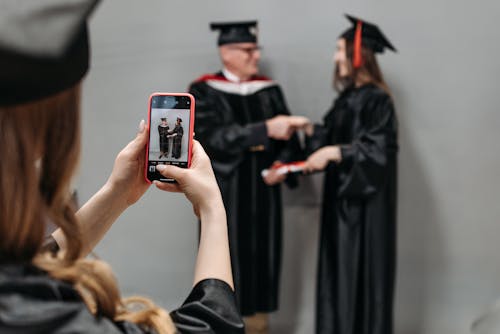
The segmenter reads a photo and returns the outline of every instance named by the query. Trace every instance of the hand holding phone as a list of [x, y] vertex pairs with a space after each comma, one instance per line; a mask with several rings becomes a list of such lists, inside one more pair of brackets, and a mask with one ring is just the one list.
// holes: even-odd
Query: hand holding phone
[[156, 180], [163, 182], [175, 182], [175, 180], [166, 178], [157, 171], [156, 167], [159, 165], [172, 165], [183, 168], [189, 168], [191, 164], [194, 124], [194, 118], [195, 102], [194, 98], [191, 94], [183, 93], [154, 93], [149, 97], [148, 118], [149, 138], [146, 152], [145, 175], [147, 182], [151, 183]]

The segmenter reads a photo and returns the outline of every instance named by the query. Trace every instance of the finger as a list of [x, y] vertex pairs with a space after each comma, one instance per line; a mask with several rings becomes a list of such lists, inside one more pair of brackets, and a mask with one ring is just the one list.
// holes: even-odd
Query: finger
[[157, 164], [156, 169], [158, 171], [164, 176], [168, 178], [172, 178], [178, 181], [182, 181], [185, 177], [186, 169], [175, 166], [169, 165], [158, 165]]
[[205, 159], [209, 161], [210, 160], [203, 147], [198, 140], [193, 140], [193, 147], [192, 154], [192, 158], [197, 160], [200, 161], [200, 159]]
[[155, 186], [159, 189], [163, 191], [172, 192], [182, 192], [182, 190], [180, 188], [179, 184], [175, 183], [166, 183], [158, 181], [154, 181]]

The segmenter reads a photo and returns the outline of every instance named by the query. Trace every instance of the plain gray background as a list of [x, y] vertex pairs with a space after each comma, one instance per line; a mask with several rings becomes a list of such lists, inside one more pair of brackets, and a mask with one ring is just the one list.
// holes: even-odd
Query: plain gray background
[[[383, 72], [393, 92], [400, 122], [399, 249], [396, 308], [396, 333], [411, 334], [468, 333], [472, 320], [500, 295], [499, 243], [500, 237], [500, 207], [498, 200], [500, 157], [498, 128], [500, 123], [498, 78], [500, 74], [497, 20], [500, 2], [491, 0], [477, 2], [433, 0], [410, 1], [394, 0], [327, 1], [265, 0], [244, 1], [224, 0], [196, 0], [156, 1], [107, 0], [100, 5], [90, 24], [93, 53], [91, 70], [84, 85], [82, 166], [77, 185], [81, 201], [88, 199], [105, 181], [111, 170], [115, 155], [134, 136], [140, 120], [146, 117], [148, 95], [156, 91], [185, 91], [189, 83], [201, 74], [220, 69], [215, 45], [216, 35], [208, 31], [209, 22], [215, 20], [259, 19], [263, 72], [281, 83], [292, 112], [320, 121], [336, 94], [331, 89], [332, 55], [336, 38], [348, 25], [342, 14], [351, 13], [378, 23], [400, 52], [396, 54], [388, 53], [379, 58]], [[159, 304], [171, 309], [182, 302], [190, 290], [197, 243], [197, 224], [189, 204], [182, 196], [150, 189], [138, 203], [124, 214], [97, 248], [98, 254], [113, 266], [125, 295], [142, 294], [154, 298]], [[281, 310], [272, 316], [273, 333], [313, 333], [314, 299], [321, 176], [302, 180], [301, 188], [292, 192], [285, 189], [284, 260], [282, 279]]]

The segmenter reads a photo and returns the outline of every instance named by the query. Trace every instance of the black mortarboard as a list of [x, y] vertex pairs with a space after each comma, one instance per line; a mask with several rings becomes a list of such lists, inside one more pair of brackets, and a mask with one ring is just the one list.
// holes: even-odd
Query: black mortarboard
[[225, 44], [236, 43], [244, 43], [248, 42], [253, 43], [257, 43], [257, 21], [247, 21], [243, 22], [235, 22], [215, 23], [211, 23], [210, 26], [211, 30], [219, 30], [220, 34], [218, 40], [218, 45], [220, 46]]
[[373, 24], [347, 14], [345, 14], [346, 18], [354, 25], [339, 36], [347, 40], [352, 41], [355, 39], [356, 31], [359, 25], [361, 28], [361, 35], [362, 45], [363, 45], [371, 49], [376, 53], [383, 53], [386, 47], [387, 48], [395, 52], [398, 52], [395, 48], [386, 37], [382, 32], [377, 25]]
[[57, 93], [77, 83], [87, 72], [89, 65], [89, 48], [86, 21], [99, 0], [32, 0], [28, 1], [10, 0], [2, 0], [0, 7], [0, 105], [7, 105], [18, 104], [35, 100]]
[[163, 118], [162, 116], [161, 121], [166, 121], [168, 119], [164, 117]]

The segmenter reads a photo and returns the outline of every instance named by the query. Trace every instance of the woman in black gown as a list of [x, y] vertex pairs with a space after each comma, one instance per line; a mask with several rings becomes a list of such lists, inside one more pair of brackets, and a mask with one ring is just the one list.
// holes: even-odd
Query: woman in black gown
[[318, 275], [316, 332], [323, 334], [391, 334], [396, 252], [396, 191], [397, 169], [397, 121], [391, 96], [376, 61], [375, 54], [387, 49], [396, 50], [376, 26], [358, 19], [348, 16], [354, 26], [342, 34], [338, 40], [334, 61], [336, 66], [334, 85], [340, 94], [324, 118], [324, 125], [306, 126], [307, 144], [310, 154], [306, 163], [307, 172], [326, 170], [323, 202]]
[[[144, 162], [148, 132], [142, 120], [137, 136], [118, 155], [112, 172], [106, 184], [78, 211], [74, 208], [70, 191], [80, 152], [80, 83], [88, 69], [89, 59], [86, 19], [97, 1], [85, 0], [69, 6], [66, 0], [40, 0], [20, 6], [18, 0], [2, 1], [5, 12], [13, 14], [8, 28], [0, 31], [0, 153], [0, 333], [87, 333], [126, 334], [153, 333], [163, 334], [186, 333], [244, 333], [244, 327], [235, 303], [225, 211], [219, 189], [208, 157], [199, 143], [194, 141], [191, 169], [162, 165], [156, 167], [166, 177], [176, 179], [176, 184], [156, 183], [157, 188], [172, 192], [184, 192], [202, 224], [192, 291], [181, 306], [169, 314], [146, 298], [122, 299], [110, 267], [101, 261], [85, 258], [124, 210], [137, 201], [150, 186], [144, 179]], [[44, 244], [44, 235], [49, 222], [59, 227]], [[147, 221], [157, 218], [146, 216], [143, 224], [147, 229]], [[155, 263], [156, 266], [168, 266], [168, 263]], [[37, 43], [41, 40], [52, 43]]]
[[181, 124], [182, 123], [182, 119], [178, 117], [176, 121], [176, 125], [172, 131], [173, 140], [172, 149], [172, 157], [176, 159], [180, 159], [182, 152], [182, 144], [183, 132], [184, 134], [183, 128]]

